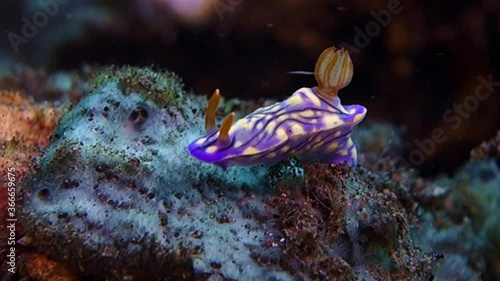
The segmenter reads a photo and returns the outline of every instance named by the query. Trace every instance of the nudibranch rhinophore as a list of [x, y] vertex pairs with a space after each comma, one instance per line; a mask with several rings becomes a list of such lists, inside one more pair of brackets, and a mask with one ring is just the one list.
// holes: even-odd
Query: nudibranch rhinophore
[[220, 129], [216, 125], [215, 117], [220, 95], [219, 89], [215, 91], [208, 104], [205, 123], [207, 132], [206, 136], [194, 140], [188, 147], [189, 152], [196, 158], [202, 161], [215, 164], [225, 169], [231, 165], [249, 166], [260, 164], [271, 164], [295, 156], [302, 160], [309, 161], [317, 160], [333, 164], [345, 162], [355, 166], [357, 162], [357, 152], [356, 147], [351, 138], [352, 128], [364, 119], [367, 109], [360, 105], [342, 106], [337, 92], [349, 84], [353, 75], [353, 64], [348, 53], [345, 49], [337, 50], [334, 46], [325, 50], [318, 59], [315, 68], [315, 75], [318, 85], [312, 88], [300, 88], [292, 96], [285, 100], [256, 110], [233, 124], [236, 114], [231, 113], [223, 119]]

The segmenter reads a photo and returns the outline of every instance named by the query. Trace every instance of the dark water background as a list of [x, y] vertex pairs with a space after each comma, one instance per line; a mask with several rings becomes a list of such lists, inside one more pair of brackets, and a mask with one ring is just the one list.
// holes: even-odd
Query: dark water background
[[[200, 9], [198, 1], [185, 1], [183, 13], [175, 9], [179, 1], [146, 1], [142, 0], [112, 1], [88, 1], [68, 0], [60, 1], [59, 10], [26, 42], [14, 47], [12, 43], [12, 33], [22, 36], [24, 17], [33, 23], [35, 14], [41, 10], [38, 1], [7, 0], [0, 3], [0, 66], [18, 62], [52, 72], [80, 69], [85, 65], [96, 66], [111, 64], [151, 65], [176, 71], [184, 80], [187, 88], [206, 96], [219, 87], [225, 97], [247, 99], [267, 98], [280, 99], [287, 97], [298, 88], [315, 85], [314, 76], [293, 74], [289, 71], [313, 71], [315, 62], [321, 51], [330, 46], [350, 46], [356, 73], [350, 85], [339, 94], [345, 104], [358, 103], [368, 107], [367, 122], [386, 120], [404, 129], [406, 145], [405, 157], [411, 160], [412, 152], [427, 150], [423, 164], [416, 165], [425, 176], [443, 172], [452, 172], [467, 159], [471, 148], [494, 136], [499, 128], [500, 87], [483, 100], [474, 100], [475, 90], [480, 83], [479, 76], [500, 82], [500, 2], [494, 0], [476, 1], [311, 1], [217, 0]], [[455, 105], [468, 106], [469, 110], [463, 114], [456, 111]], [[444, 142], [428, 144], [434, 133]], [[377, 15], [387, 22], [377, 21]], [[390, 18], [384, 17], [391, 9]], [[424, 148], [417, 146], [419, 142], [424, 144]]]

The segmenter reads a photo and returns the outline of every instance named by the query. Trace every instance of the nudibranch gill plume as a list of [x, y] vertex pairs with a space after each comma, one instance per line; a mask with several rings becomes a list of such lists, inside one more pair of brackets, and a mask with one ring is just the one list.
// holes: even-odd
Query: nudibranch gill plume
[[235, 117], [234, 112], [226, 116], [219, 129], [216, 125], [215, 116], [221, 93], [217, 89], [209, 101], [206, 113], [205, 123], [207, 135], [193, 141], [188, 147], [189, 152], [196, 158], [202, 161], [215, 164], [225, 169], [230, 165], [250, 166], [260, 164], [272, 164], [291, 157], [296, 157], [305, 161], [312, 161], [317, 160], [333, 164], [345, 162], [355, 167], [357, 161], [357, 152], [356, 147], [351, 138], [351, 134], [353, 127], [362, 121], [366, 115], [367, 109], [360, 105], [353, 105], [343, 106], [338, 97], [338, 91], [349, 84], [353, 75], [353, 64], [348, 53], [345, 49], [337, 50], [334, 46], [325, 50], [317, 60], [314, 73], [318, 85], [312, 88], [302, 88], [297, 90], [286, 100], [256, 110], [233, 124]]

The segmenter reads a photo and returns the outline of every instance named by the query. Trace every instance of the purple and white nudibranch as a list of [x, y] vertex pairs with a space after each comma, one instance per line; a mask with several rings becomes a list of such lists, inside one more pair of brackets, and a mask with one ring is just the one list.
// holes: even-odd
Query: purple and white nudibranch
[[193, 141], [188, 147], [189, 152], [196, 158], [202, 161], [215, 164], [225, 169], [231, 165], [249, 166], [260, 164], [271, 164], [295, 156], [302, 160], [310, 161], [317, 160], [333, 164], [346, 162], [353, 166], [357, 164], [357, 149], [350, 136], [353, 127], [362, 121], [366, 115], [367, 109], [360, 105], [342, 106], [337, 94], [339, 90], [347, 86], [351, 81], [353, 74], [353, 64], [347, 51], [343, 49], [339, 50], [333, 47], [325, 50], [319, 57], [315, 67], [315, 75], [318, 85], [312, 88], [300, 88], [292, 96], [285, 100], [256, 110], [233, 124], [235, 116], [234, 112], [225, 117], [219, 129], [215, 124], [215, 115], [220, 97], [219, 89], [215, 91], [209, 102], [206, 113], [206, 122], [207, 135]]

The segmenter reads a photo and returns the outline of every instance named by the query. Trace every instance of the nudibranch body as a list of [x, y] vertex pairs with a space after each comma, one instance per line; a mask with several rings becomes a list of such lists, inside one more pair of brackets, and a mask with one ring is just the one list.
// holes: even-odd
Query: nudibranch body
[[271, 164], [295, 156], [307, 161], [317, 160], [333, 164], [345, 162], [355, 166], [357, 162], [357, 150], [350, 136], [353, 126], [361, 122], [365, 116], [367, 111], [365, 107], [358, 105], [342, 106], [337, 94], [339, 90], [348, 85], [353, 75], [353, 67], [352, 62], [347, 51], [331, 47], [323, 52], [316, 63], [315, 74], [318, 86], [311, 88], [302, 88], [296, 91], [292, 96], [285, 100], [266, 107], [260, 108], [232, 124], [234, 120], [234, 113], [229, 114], [222, 122], [221, 128], [215, 127], [215, 113], [220, 96], [217, 89], [209, 102], [206, 117], [207, 135], [193, 141], [188, 147], [189, 152], [196, 158], [202, 161], [216, 164], [224, 169], [231, 165], [249, 166], [260, 164]]

